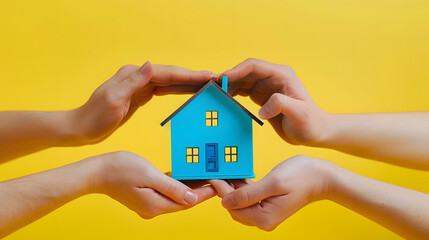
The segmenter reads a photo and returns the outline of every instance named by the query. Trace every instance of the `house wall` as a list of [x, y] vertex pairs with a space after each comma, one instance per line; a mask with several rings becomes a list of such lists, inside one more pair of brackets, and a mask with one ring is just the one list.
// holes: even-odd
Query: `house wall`
[[[252, 119], [242, 110], [221, 93], [215, 87], [210, 86], [190, 103], [171, 120], [172, 166], [172, 177], [178, 179], [198, 179], [221, 178], [247, 178], [254, 177], [253, 166]], [[218, 143], [218, 154], [219, 172], [206, 172], [205, 143]], [[238, 146], [238, 162], [225, 162], [224, 146]], [[186, 163], [186, 147], [199, 147], [199, 163]], [[218, 111], [218, 127], [207, 127], [205, 120], [206, 111]]]

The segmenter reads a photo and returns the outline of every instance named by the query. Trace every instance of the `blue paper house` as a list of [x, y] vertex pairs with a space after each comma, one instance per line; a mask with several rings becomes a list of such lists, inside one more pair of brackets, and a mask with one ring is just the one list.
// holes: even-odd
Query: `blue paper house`
[[209, 179], [231, 179], [254, 178], [253, 165], [253, 145], [252, 122], [254, 120], [262, 126], [262, 121], [257, 118], [231, 96], [227, 92], [228, 81], [226, 76], [222, 78], [222, 89], [216, 82], [210, 81], [205, 85], [180, 107], [162, 122], [161, 127], [171, 120], [171, 145], [172, 167], [172, 177], [178, 180]]

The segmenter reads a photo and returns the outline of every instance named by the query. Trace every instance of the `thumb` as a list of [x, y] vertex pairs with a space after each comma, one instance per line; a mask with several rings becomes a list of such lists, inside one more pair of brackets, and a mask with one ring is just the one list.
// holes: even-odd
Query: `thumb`
[[145, 86], [151, 79], [153, 75], [153, 71], [152, 64], [148, 61], [140, 67], [137, 71], [133, 71], [130, 75], [120, 82], [120, 86], [118, 86], [118, 88], [123, 90], [128, 97], [132, 96], [134, 94], [139, 90]]
[[154, 189], [170, 198], [178, 203], [188, 205], [194, 205], [198, 201], [198, 197], [197, 193], [190, 188], [184, 184], [166, 175], [161, 172], [155, 177], [151, 178], [152, 179], [148, 184], [148, 186]]
[[278, 93], [274, 93], [268, 100], [261, 108], [258, 113], [260, 118], [265, 119], [269, 119], [276, 116], [281, 113], [285, 115], [293, 114], [298, 106], [297, 107], [297, 103], [299, 103], [299, 100], [291, 98], [291, 97]]
[[233, 191], [224, 197], [222, 201], [223, 206], [228, 209], [233, 209], [244, 208], [250, 206], [259, 202], [269, 197], [273, 196], [270, 190], [268, 178], [264, 178], [259, 181]]

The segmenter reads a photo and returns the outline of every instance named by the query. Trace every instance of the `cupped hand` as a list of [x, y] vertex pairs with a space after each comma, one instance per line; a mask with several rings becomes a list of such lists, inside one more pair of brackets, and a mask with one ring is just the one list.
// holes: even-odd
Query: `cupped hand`
[[232, 95], [236, 95], [249, 96], [254, 102], [262, 107], [259, 112], [259, 116], [264, 119], [268, 119], [271, 124], [282, 139], [292, 144], [315, 145], [319, 144], [324, 137], [329, 115], [317, 106], [302, 83], [297, 76], [291, 67], [286, 65], [279, 65], [256, 59], [247, 59], [232, 69], [220, 74], [219, 79], [223, 76], [228, 76], [229, 83], [228, 92]]
[[278, 165], [267, 175], [258, 182], [253, 182], [249, 180], [232, 180], [228, 181], [218, 180], [208, 180], [216, 190], [218, 194], [222, 199], [222, 204], [229, 212], [233, 219], [243, 224], [257, 227], [263, 230], [269, 231], [273, 230], [290, 216], [310, 202], [326, 198], [329, 191], [329, 187], [333, 176], [332, 171], [334, 164], [324, 160], [312, 158], [305, 156], [295, 156], [284, 161]]
[[96, 175], [92, 180], [93, 192], [105, 194], [118, 201], [146, 220], [165, 213], [180, 211], [194, 206], [216, 195], [215, 190], [210, 186], [202, 186], [207, 183], [203, 181], [188, 182], [188, 185], [176, 180], [161, 172], [147, 160], [135, 154], [128, 152], [114, 152], [101, 155], [95, 157], [100, 163], [100, 169]]
[[151, 99], [158, 88], [165, 89], [164, 94], [181, 92], [182, 87], [200, 86], [212, 78], [214, 74], [208, 71], [194, 71], [187, 69], [174, 66], [162, 65], [153, 65], [147, 62], [143, 66], [127, 65], [122, 67], [112, 78], [105, 82], [96, 89], [89, 99], [83, 106], [71, 111], [72, 120], [74, 129], [79, 133], [75, 140], [76, 145], [100, 142], [113, 133], [116, 129], [127, 121], [135, 112], [138, 108], [146, 103]]

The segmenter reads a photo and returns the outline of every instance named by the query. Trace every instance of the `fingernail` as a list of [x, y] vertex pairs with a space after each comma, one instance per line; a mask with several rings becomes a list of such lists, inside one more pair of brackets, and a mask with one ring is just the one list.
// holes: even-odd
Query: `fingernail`
[[258, 113], [259, 117], [263, 119], [265, 119], [266, 118], [268, 114], [264, 108], [261, 108]]
[[226, 208], [233, 208], [238, 204], [235, 201], [235, 200], [232, 194], [230, 195], [228, 195], [224, 197], [222, 201], [222, 205]]
[[197, 199], [197, 195], [194, 193], [190, 191], [187, 191], [185, 195], [184, 201], [189, 204], [192, 205], [196, 203], [198, 198]]
[[150, 62], [148, 61], [142, 65], [139, 70], [142, 75], [146, 75], [149, 70], [149, 68]]
[[213, 74], [215, 74], [211, 71], [203, 70], [198, 72], [204, 73], [211, 74], [209, 75]]

